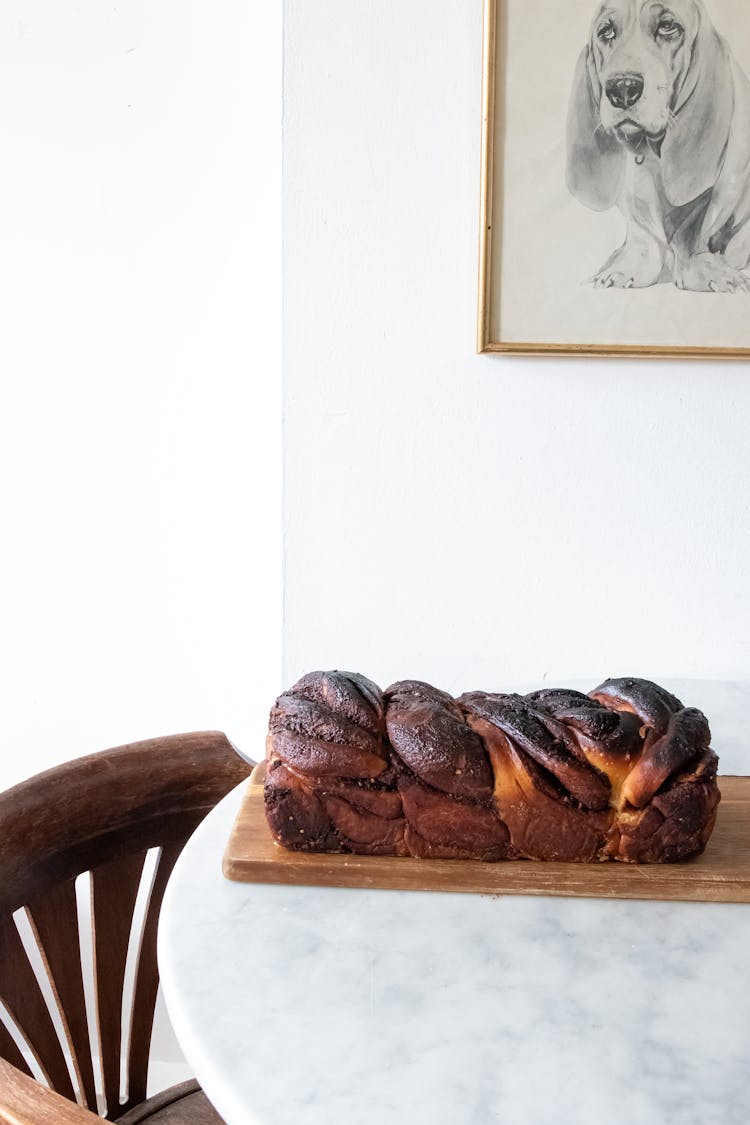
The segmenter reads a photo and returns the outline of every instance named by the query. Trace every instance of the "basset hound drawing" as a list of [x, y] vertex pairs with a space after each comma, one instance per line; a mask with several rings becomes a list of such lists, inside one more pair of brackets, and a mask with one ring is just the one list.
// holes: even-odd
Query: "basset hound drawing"
[[575, 198], [599, 212], [617, 205], [627, 221], [627, 237], [592, 280], [597, 287], [645, 287], [668, 281], [687, 291], [750, 292], [750, 278], [743, 272], [750, 267], [750, 82], [733, 57], [726, 40], [715, 30], [702, 0], [606, 0], [597, 10], [588, 43], [579, 58], [569, 110], [567, 183]]

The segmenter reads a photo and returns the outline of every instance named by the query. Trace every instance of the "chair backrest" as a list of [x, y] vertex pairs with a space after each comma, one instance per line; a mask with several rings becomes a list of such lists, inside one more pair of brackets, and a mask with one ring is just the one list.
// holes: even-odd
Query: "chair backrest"
[[[185, 842], [216, 802], [249, 775], [251, 767], [237, 755], [223, 734], [212, 732], [170, 736], [109, 750], [61, 765], [0, 794], [0, 999], [6, 1011], [8, 1027], [0, 1014], [0, 1055], [26, 1074], [34, 1075], [18, 1042], [31, 1053], [51, 1088], [101, 1114], [112, 1120], [145, 1099], [151, 1034], [158, 983], [156, 940], [159, 911], [168, 876]], [[90, 885], [91, 936], [82, 933], [78, 919], [87, 917], [87, 881]], [[84, 988], [86, 949], [93, 955], [93, 986]], [[136, 899], [143, 919], [142, 929], [133, 926]], [[123, 990], [126, 976], [134, 982], [131, 996]], [[93, 1044], [90, 1023], [97, 1026]]]

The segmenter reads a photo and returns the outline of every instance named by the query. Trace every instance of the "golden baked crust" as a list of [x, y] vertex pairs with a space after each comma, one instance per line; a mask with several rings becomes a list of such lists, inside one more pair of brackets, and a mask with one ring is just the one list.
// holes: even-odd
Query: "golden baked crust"
[[334, 671], [309, 673], [277, 700], [271, 712], [267, 742], [266, 816], [277, 843], [296, 850], [444, 858], [565, 860], [570, 861], [674, 862], [702, 852], [711, 833], [720, 796], [716, 780], [718, 760], [711, 748], [706, 718], [651, 681], [629, 678], [606, 681], [587, 695], [565, 689], [546, 689], [526, 695], [471, 692], [456, 698], [422, 681], [400, 681], [383, 692], [363, 675]]

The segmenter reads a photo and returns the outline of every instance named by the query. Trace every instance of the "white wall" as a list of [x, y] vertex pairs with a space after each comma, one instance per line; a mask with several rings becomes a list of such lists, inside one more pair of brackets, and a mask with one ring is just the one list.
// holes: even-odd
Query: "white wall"
[[280, 456], [280, 15], [275, 0], [74, 0], [5, 0], [0, 8], [0, 345], [2, 387], [0, 399], [0, 789], [55, 762], [129, 740], [188, 729], [221, 728], [253, 756], [260, 756], [268, 706], [279, 688], [281, 591]]
[[474, 355], [478, 223], [482, 0], [287, 0], [285, 7], [285, 682], [316, 666], [359, 669], [382, 683], [413, 675], [449, 689], [502, 688], [517, 681], [631, 673], [650, 676], [750, 677], [748, 566], [750, 558], [749, 366], [512, 359]]

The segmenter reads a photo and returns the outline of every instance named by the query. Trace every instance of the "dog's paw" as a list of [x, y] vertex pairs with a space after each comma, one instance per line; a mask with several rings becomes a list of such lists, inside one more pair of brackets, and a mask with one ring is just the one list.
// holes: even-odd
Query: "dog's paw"
[[601, 289], [611, 288], [628, 289], [636, 287], [635, 278], [629, 271], [604, 270], [594, 277], [593, 282], [594, 287]]
[[616, 251], [602, 268], [591, 280], [595, 288], [615, 288], [624, 289], [649, 287], [658, 283], [661, 278], [663, 263], [663, 254], [656, 244], [647, 243], [627, 244]]
[[678, 263], [675, 270], [675, 284], [681, 289], [699, 292], [728, 293], [750, 293], [750, 278], [745, 274], [728, 265], [719, 254], [704, 253], [690, 258], [686, 262]]

